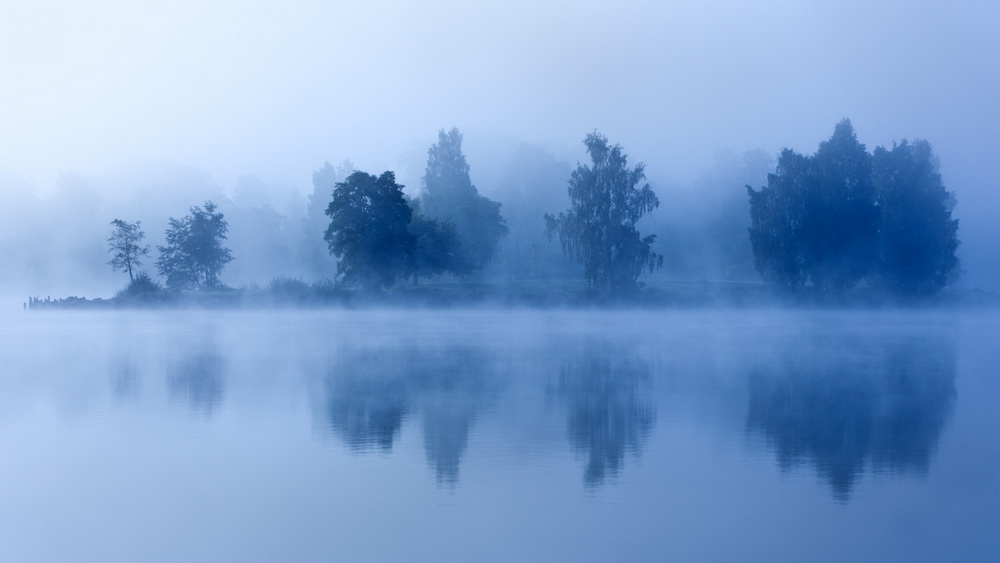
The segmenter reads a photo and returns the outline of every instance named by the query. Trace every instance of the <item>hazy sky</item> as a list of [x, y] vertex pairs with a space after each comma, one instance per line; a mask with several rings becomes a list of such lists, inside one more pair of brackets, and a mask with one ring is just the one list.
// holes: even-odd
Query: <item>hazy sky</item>
[[0, 0], [0, 174], [23, 176], [43, 186], [61, 173], [103, 174], [107, 170], [153, 162], [201, 167], [226, 187], [244, 173], [308, 189], [312, 171], [325, 161], [349, 158], [372, 172], [399, 166], [401, 155], [426, 148], [440, 128], [459, 126], [470, 144], [478, 131], [581, 152], [580, 139], [595, 128], [622, 144], [634, 160], [646, 161], [649, 176], [685, 183], [720, 149], [815, 150], [840, 118], [850, 117], [868, 148], [903, 138], [929, 139], [940, 157], [946, 185], [958, 193], [959, 214], [972, 230], [992, 223], [999, 210], [995, 186], [1000, 167], [1000, 1], [982, 1], [664, 1], [576, 2], [426, 0], [419, 2], [108, 1]]

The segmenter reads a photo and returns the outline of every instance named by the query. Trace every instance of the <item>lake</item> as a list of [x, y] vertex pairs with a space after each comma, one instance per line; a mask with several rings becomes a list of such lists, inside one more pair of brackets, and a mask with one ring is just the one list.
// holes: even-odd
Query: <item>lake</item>
[[288, 311], [58, 311], [4, 314], [0, 388], [0, 561], [38, 561], [995, 561], [1000, 558], [1000, 316], [994, 311], [700, 311], [294, 310]]

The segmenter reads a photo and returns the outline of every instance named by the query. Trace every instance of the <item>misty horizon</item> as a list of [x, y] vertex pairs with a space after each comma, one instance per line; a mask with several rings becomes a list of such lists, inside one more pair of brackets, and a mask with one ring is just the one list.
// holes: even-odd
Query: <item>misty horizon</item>
[[[596, 129], [621, 145], [632, 162], [642, 162], [663, 206], [651, 216], [664, 226], [704, 212], [705, 178], [746, 151], [760, 150], [774, 158], [785, 147], [810, 155], [840, 119], [850, 118], [868, 149], [904, 140], [929, 140], [939, 160], [945, 186], [957, 196], [962, 286], [997, 289], [1000, 261], [991, 250], [999, 202], [991, 185], [996, 172], [998, 109], [997, 27], [1000, 9], [990, 2], [964, 2], [948, 8], [899, 2], [796, 6], [773, 3], [752, 7], [723, 1], [693, 5], [632, 2], [612, 7], [508, 2], [471, 6], [436, 3], [413, 7], [402, 1], [335, 7], [309, 2], [249, 9], [238, 3], [103, 4], [79, 7], [59, 2], [9, 2], [0, 7], [0, 59], [14, 78], [0, 92], [0, 187], [7, 199], [97, 195], [95, 234], [113, 218], [140, 219], [156, 237], [168, 220], [209, 199], [257, 197], [288, 217], [301, 210], [312, 189], [310, 175], [325, 162], [351, 161], [357, 169], [377, 174], [391, 169], [410, 194], [418, 191], [428, 148], [439, 130], [457, 127], [463, 132], [473, 182], [483, 194], [504, 204], [503, 168], [520, 146], [535, 147], [569, 168], [586, 159], [581, 139]], [[565, 197], [566, 180], [551, 183], [552, 198]], [[140, 199], [158, 190], [177, 197], [144, 202]]]

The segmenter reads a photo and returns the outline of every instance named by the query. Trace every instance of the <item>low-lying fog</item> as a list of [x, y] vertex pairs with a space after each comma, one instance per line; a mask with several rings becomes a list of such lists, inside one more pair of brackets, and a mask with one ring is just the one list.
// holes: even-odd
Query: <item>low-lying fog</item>
[[475, 295], [480, 284], [539, 283], [566, 294], [584, 288], [583, 271], [546, 235], [544, 215], [567, 210], [569, 174], [588, 158], [582, 140], [597, 130], [644, 169], [660, 205], [636, 225], [664, 266], [638, 282], [761, 291], [750, 245], [748, 186], [765, 186], [784, 147], [809, 155], [847, 117], [868, 151], [905, 139], [929, 141], [958, 223], [959, 290], [995, 304], [1000, 282], [997, 179], [1000, 175], [1000, 2], [762, 2], [403, 2], [88, 2], [0, 1], [0, 475], [0, 561], [267, 561], [358, 560], [556, 561], [986, 561], [1000, 553], [998, 357], [996, 308], [786, 309], [742, 302], [743, 308], [567, 309], [419, 308], [99, 309], [19, 311], [28, 297], [110, 297], [130, 279], [109, 265], [110, 221], [140, 222], [153, 251], [141, 269], [152, 273], [170, 221], [211, 200], [225, 216], [232, 258], [216, 283], [251, 294], [276, 279], [333, 290], [338, 267], [324, 239], [332, 190], [312, 182], [317, 170], [392, 172], [409, 197], [418, 195], [437, 132], [458, 128], [477, 193], [498, 203], [509, 232], [486, 267], [463, 280]]
[[[634, 312], [386, 311], [306, 312], [40, 312], [3, 324], [0, 433], [4, 438], [0, 554], [12, 560], [241, 560], [392, 559], [513, 560], [527, 558], [590, 560], [851, 559], [984, 560], [999, 547], [994, 531], [1000, 512], [992, 500], [1000, 458], [995, 403], [998, 323], [994, 315], [977, 313], [709, 312]], [[733, 530], [725, 542], [711, 542], [720, 529]], [[51, 542], [53, 528], [67, 532]]]

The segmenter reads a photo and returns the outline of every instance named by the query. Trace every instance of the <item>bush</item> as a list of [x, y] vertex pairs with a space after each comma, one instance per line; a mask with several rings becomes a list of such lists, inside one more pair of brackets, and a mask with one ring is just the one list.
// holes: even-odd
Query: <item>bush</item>
[[162, 294], [164, 290], [162, 286], [145, 272], [140, 272], [126, 287], [116, 293], [115, 299], [126, 299], [149, 300]]
[[272, 279], [268, 285], [268, 290], [271, 295], [282, 300], [306, 300], [312, 297], [312, 290], [307, 283], [299, 279], [280, 276]]

